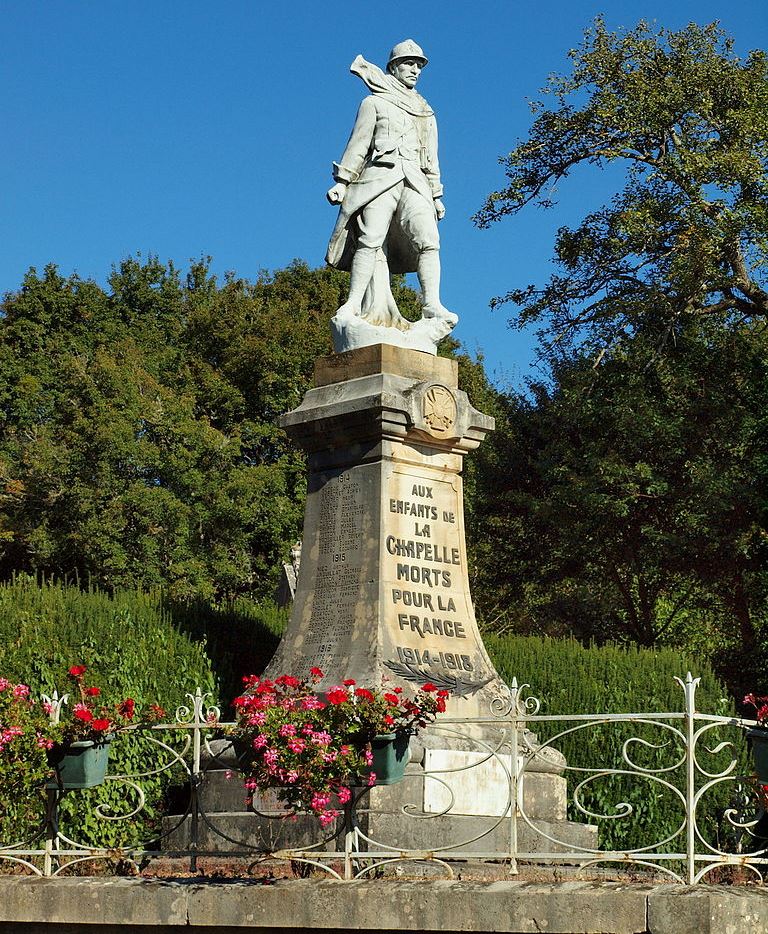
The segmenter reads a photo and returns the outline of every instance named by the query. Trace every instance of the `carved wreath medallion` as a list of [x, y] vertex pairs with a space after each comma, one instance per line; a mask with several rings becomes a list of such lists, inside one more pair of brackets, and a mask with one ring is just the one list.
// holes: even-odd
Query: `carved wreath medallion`
[[428, 431], [439, 438], [449, 436], [456, 423], [457, 415], [457, 406], [454, 396], [448, 388], [438, 384], [433, 384], [425, 393], [423, 399], [423, 418]]

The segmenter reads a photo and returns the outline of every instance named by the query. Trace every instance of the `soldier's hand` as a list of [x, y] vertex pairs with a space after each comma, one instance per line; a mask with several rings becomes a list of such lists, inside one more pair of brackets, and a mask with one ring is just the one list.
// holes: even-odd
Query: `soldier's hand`
[[436, 215], [438, 221], [442, 220], [445, 215], [445, 207], [440, 199], [434, 199], [434, 204]]
[[340, 182], [330, 188], [326, 194], [327, 200], [332, 204], [341, 204], [345, 195], [347, 186], [344, 183]]

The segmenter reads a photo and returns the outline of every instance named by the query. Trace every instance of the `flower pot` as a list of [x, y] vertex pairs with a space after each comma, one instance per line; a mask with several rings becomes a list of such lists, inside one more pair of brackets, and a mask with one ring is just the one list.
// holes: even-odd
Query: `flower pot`
[[758, 728], [754, 728], [747, 731], [747, 736], [751, 742], [753, 759], [758, 780], [762, 784], [768, 784], [768, 729]]
[[55, 769], [56, 777], [47, 783], [47, 788], [64, 790], [89, 788], [99, 785], [104, 781], [109, 757], [109, 740], [97, 742], [86, 740], [53, 747], [48, 753], [49, 764]]
[[370, 770], [376, 774], [376, 785], [390, 785], [401, 781], [404, 776], [406, 766], [410, 760], [410, 735], [406, 732], [393, 733], [376, 735], [371, 743], [373, 759]]

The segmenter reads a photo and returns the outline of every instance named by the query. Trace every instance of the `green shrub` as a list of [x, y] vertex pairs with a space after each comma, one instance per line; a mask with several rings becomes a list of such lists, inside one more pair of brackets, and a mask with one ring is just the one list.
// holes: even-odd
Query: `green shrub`
[[203, 600], [177, 601], [164, 601], [163, 608], [176, 627], [196, 639], [205, 641], [208, 654], [212, 661], [219, 684], [219, 694], [223, 703], [222, 714], [225, 719], [234, 715], [229, 703], [242, 692], [242, 676], [261, 673], [271, 658], [278, 644], [289, 614], [288, 609], [281, 609], [269, 600], [257, 603], [242, 597], [214, 606]]
[[[216, 680], [204, 643], [191, 638], [176, 626], [157, 593], [117, 592], [113, 595], [20, 577], [0, 585], [0, 674], [10, 680], [30, 684], [33, 694], [63, 692], [68, 688], [66, 673], [72, 663], [87, 664], [90, 682], [100, 687], [107, 701], [132, 696], [140, 708], [155, 701], [166, 709], [171, 720], [178, 705], [189, 703], [186, 694], [198, 687], [211, 694], [211, 703], [218, 699]], [[94, 812], [96, 805], [110, 815], [126, 815], [140, 803], [140, 793], [127, 783], [112, 780], [95, 789], [67, 793], [61, 801], [61, 824], [64, 834], [84, 843], [103, 846], [132, 845], [152, 838], [160, 818], [164, 790], [174, 776], [166, 773], [137, 780], [147, 801], [135, 820], [105, 821]], [[109, 770], [110, 774], [134, 774], [144, 772], [169, 759], [145, 734], [121, 734], [112, 745]], [[181, 740], [164, 734], [154, 734], [178, 747]]]
[[[610, 644], [586, 647], [573, 640], [515, 636], [487, 636], [486, 645], [502, 678], [509, 683], [515, 676], [519, 684], [530, 684], [530, 694], [541, 700], [541, 715], [683, 712], [684, 694], [674, 677], [684, 678], [688, 670], [701, 679], [696, 695], [697, 711], [733, 717], [735, 706], [705, 660], [668, 648], [654, 650]], [[621, 801], [631, 805], [632, 815], [624, 819], [586, 817], [572, 801], [573, 790], [587, 774], [568, 770], [570, 820], [597, 822], [601, 848], [622, 850], [662, 841], [676, 833], [685, 815], [677, 793], [652, 778], [640, 775], [607, 777], [592, 781], [584, 788], [581, 804], [595, 815], [619, 814]], [[565, 755], [570, 769], [630, 768], [622, 757], [623, 744], [635, 736], [642, 741], [626, 748], [631, 760], [646, 769], [668, 768], [681, 759], [684, 747], [678, 735], [660, 726], [635, 723], [589, 726], [558, 738], [553, 745]], [[741, 732], [734, 728], [712, 730], [696, 747], [700, 764], [713, 773], [725, 768], [734, 751], [739, 759], [738, 775], [751, 772]], [[698, 810], [698, 827], [706, 840], [718, 846], [728, 831], [723, 815], [735, 791], [733, 782], [724, 782], [703, 795]], [[535, 729], [542, 741], [577, 723], [538, 723]], [[683, 766], [658, 775], [679, 790], [684, 790], [685, 771]], [[680, 852], [686, 842], [681, 834], [661, 850]], [[712, 755], [704, 747], [715, 747], [724, 738], [735, 744]], [[684, 732], [683, 720], [676, 720], [671, 726]], [[697, 788], [706, 780], [698, 775]]]

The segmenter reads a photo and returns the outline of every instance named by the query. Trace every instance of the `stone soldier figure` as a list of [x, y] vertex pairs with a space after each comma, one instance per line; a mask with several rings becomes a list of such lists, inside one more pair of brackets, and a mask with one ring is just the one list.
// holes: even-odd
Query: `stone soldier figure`
[[335, 184], [327, 193], [328, 201], [341, 206], [326, 258], [330, 266], [351, 271], [349, 300], [339, 308], [334, 322], [337, 328], [359, 316], [371, 324], [407, 331], [412, 325], [400, 316], [389, 288], [389, 273], [417, 272], [423, 293], [423, 318], [434, 319], [429, 332], [436, 340], [448, 333], [458, 319], [440, 302], [440, 264], [437, 222], [444, 214], [437, 148], [437, 127], [434, 112], [414, 88], [427, 61], [421, 48], [411, 38], [396, 45], [390, 53], [386, 74], [359, 55], [349, 69], [363, 80], [372, 93], [362, 101], [351, 136], [340, 162], [332, 164]]

